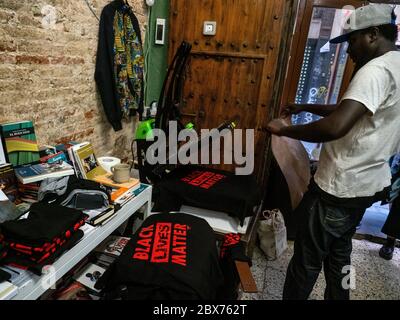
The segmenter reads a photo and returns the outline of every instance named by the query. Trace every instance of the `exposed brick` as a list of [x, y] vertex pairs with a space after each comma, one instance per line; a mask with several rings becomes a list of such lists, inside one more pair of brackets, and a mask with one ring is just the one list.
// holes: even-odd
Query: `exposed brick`
[[51, 64], [63, 64], [67, 65], [82, 64], [85, 62], [83, 58], [75, 57], [71, 57], [62, 56], [58, 57], [50, 57], [50, 59], [49, 59]]
[[9, 64], [15, 64], [16, 62], [16, 57], [12, 55], [6, 54], [1, 54], [0, 52], [0, 63]]
[[16, 57], [16, 63], [19, 64], [49, 64], [49, 57], [45, 56], [39, 56], [23, 55], [19, 55], [17, 56]]
[[15, 43], [11, 42], [0, 42], [0, 52], [6, 52], [4, 51], [15, 52], [17, 49], [17, 45], [16, 47]]
[[0, 22], [7, 23], [8, 23], [15, 20], [16, 16], [16, 13], [14, 11], [10, 10], [0, 9]]
[[[42, 1], [20, 0], [0, 0], [0, 122], [27, 120], [34, 121], [39, 144], [48, 144], [65, 143], [71, 140], [91, 141], [98, 156], [106, 154], [131, 159], [129, 147], [135, 127], [135, 120], [123, 121], [123, 131], [115, 132], [107, 121], [99, 97], [94, 79], [98, 31], [99, 24], [88, 8], [85, 2], [80, 0], [54, 0]], [[41, 9], [46, 4], [53, 5], [57, 11], [57, 22], [53, 29], [43, 28], [41, 24], [42, 18]], [[147, 20], [146, 15], [147, 10], [143, 0], [129, 0], [135, 11], [142, 29]], [[110, 0], [88, 1], [99, 16], [102, 9]], [[118, 148], [113, 147], [118, 139]]]
[[85, 119], [89, 119], [88, 120], [93, 118], [95, 115], [95, 111], [93, 110], [91, 110], [87, 112], [86, 111], [84, 115]]

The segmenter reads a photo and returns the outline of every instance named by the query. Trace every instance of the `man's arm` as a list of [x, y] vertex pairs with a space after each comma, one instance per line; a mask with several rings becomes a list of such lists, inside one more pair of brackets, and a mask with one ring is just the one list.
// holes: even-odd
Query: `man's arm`
[[273, 119], [267, 126], [267, 130], [279, 136], [285, 136], [304, 141], [313, 142], [325, 142], [338, 139], [346, 135], [354, 125], [368, 110], [363, 104], [354, 100], [347, 99], [342, 101], [342, 103], [328, 116], [312, 123], [304, 125], [298, 125], [294, 126], [290, 125], [282, 119]]
[[291, 103], [282, 110], [282, 116], [284, 117], [288, 116], [292, 114], [297, 114], [301, 112], [309, 112], [323, 117], [328, 116], [334, 111], [335, 111], [338, 106], [337, 104], [333, 105], [315, 104], [291, 104]]

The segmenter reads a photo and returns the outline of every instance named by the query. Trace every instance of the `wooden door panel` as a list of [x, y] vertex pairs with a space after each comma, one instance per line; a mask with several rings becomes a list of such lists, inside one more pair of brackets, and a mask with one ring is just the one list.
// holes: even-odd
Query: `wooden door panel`
[[[170, 42], [169, 55], [170, 61], [183, 40], [192, 44], [192, 51], [188, 66], [183, 93], [182, 119], [184, 123], [193, 122], [198, 131], [203, 128], [212, 129], [228, 119], [238, 118], [238, 129], [255, 129], [255, 174], [259, 173], [265, 159], [267, 136], [264, 129], [270, 118], [272, 110], [270, 108], [272, 98], [280, 44], [283, 37], [281, 33], [284, 28], [284, 15], [289, 1], [277, 0], [172, 0], [170, 11]], [[217, 21], [216, 36], [206, 36], [202, 34], [204, 21]], [[234, 165], [220, 165], [220, 169], [233, 170]]]
[[204, 116], [196, 118], [196, 125], [200, 128], [215, 127], [224, 121], [237, 117], [240, 128], [254, 128], [256, 125], [256, 119], [255, 114], [258, 103], [261, 79], [263, 68], [256, 68], [256, 65], [262, 65], [262, 59], [257, 59], [229, 56], [206, 55], [194, 54], [191, 58], [187, 73], [184, 89], [184, 99], [185, 103], [182, 109], [182, 113], [195, 113], [199, 110], [204, 110]]

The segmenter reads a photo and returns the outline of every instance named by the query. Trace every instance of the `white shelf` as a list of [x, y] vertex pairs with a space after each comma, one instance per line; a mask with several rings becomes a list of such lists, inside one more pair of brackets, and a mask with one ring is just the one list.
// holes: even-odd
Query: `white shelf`
[[147, 206], [145, 216], [147, 216], [151, 209], [151, 201], [152, 187], [150, 185], [133, 199], [123, 206], [109, 222], [102, 226], [98, 226], [91, 231], [85, 234], [83, 238], [71, 249], [67, 251], [55, 261], [49, 273], [41, 276], [36, 276], [31, 283], [19, 290], [18, 294], [12, 300], [34, 300], [38, 298], [48, 289], [53, 285], [96, 247], [140, 208], [146, 204]]

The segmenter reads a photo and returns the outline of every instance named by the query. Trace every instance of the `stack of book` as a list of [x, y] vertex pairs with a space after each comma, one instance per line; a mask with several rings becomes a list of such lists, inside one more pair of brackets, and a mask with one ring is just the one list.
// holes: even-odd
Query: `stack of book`
[[59, 151], [53, 146], [46, 145], [44, 146], [39, 147], [39, 153], [40, 157], [39, 161], [42, 163], [47, 163], [51, 164], [57, 162], [67, 162], [68, 160], [64, 152], [63, 151]]
[[61, 162], [49, 163], [45, 163], [33, 164], [19, 167], [15, 169], [15, 173], [19, 181], [24, 184], [41, 181], [47, 178], [58, 178], [66, 176], [75, 174], [73, 167], [66, 162]]
[[24, 202], [30, 203], [34, 203], [38, 201], [38, 194], [40, 186], [40, 182], [37, 182], [25, 184], [18, 182], [18, 191], [20, 200]]
[[0, 165], [0, 190], [2, 190], [6, 195], [9, 199], [10, 201], [15, 202], [17, 201], [18, 197], [18, 195], [17, 182], [14, 170], [12, 164], [7, 163], [3, 163], [5, 164]]
[[21, 183], [26, 184], [41, 181], [47, 178], [54, 178], [74, 174], [73, 167], [66, 162], [66, 158], [63, 152], [57, 152], [56, 148], [49, 146], [45, 146], [39, 149], [34, 128], [32, 121], [21, 121], [12, 123], [0, 124], [1, 143], [0, 160], [0, 165], [4, 165], [3, 161], [8, 161], [12, 166], [15, 172], [16, 177]]
[[119, 188], [113, 189], [113, 191], [111, 194], [111, 203], [114, 205], [118, 205], [122, 206], [132, 199], [144, 189], [141, 188], [145, 185], [141, 185], [139, 181], [137, 184], [130, 188], [121, 187]]

